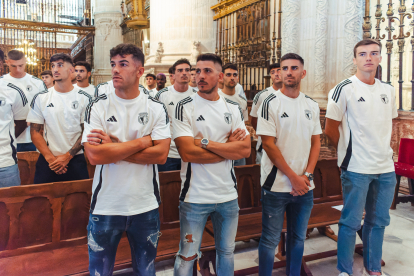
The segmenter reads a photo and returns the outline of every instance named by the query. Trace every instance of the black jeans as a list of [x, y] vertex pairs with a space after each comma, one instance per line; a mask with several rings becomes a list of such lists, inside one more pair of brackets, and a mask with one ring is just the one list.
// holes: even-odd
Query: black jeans
[[89, 177], [86, 160], [83, 154], [79, 154], [72, 158], [68, 164], [67, 173], [59, 175], [49, 168], [49, 164], [41, 153], [36, 164], [36, 170], [34, 180], [34, 184], [38, 184], [55, 182], [70, 181], [88, 179]]

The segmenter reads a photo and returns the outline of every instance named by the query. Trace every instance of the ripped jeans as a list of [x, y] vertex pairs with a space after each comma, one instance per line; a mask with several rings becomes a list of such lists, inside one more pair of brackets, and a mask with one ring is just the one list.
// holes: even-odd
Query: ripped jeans
[[[227, 276], [234, 275], [234, 259], [235, 239], [237, 231], [239, 208], [237, 199], [231, 201], [217, 204], [202, 204], [188, 203], [180, 201], [179, 205], [180, 213], [180, 238], [179, 251], [176, 257], [174, 268], [174, 276], [189, 276], [193, 275], [193, 266], [196, 258], [192, 256], [201, 257], [200, 249], [203, 233], [208, 216], [211, 216], [214, 231], [216, 254], [216, 271], [218, 276]], [[184, 260], [183, 257], [192, 260]]]
[[132, 262], [134, 275], [147, 276], [155, 276], [155, 268], [154, 263], [157, 252], [160, 224], [158, 208], [145, 213], [129, 216], [118, 216], [96, 215], [90, 214], [87, 228], [88, 234], [89, 268], [90, 275], [97, 276], [103, 276], [112, 275], [113, 271], [117, 248], [123, 233], [126, 231], [131, 250]]

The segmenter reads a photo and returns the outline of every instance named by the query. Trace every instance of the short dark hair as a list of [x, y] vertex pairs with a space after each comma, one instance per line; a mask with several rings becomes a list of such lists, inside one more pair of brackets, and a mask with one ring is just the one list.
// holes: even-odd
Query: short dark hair
[[191, 65], [188, 59], [184, 58], [180, 58], [182, 59], [177, 60], [173, 65], [174, 72], [175, 74], [176, 66], [183, 64], [188, 64], [190, 67], [191, 70]]
[[175, 70], [175, 69], [172, 65], [168, 70], [169, 74], [174, 74]]
[[156, 76], [154, 74], [148, 73], [150, 74], [147, 74], [145, 78], [150, 77], [151, 77], [155, 80], [156, 80]]
[[157, 76], [157, 77], [160, 76], [165, 79], [166, 79], [166, 75], [162, 73], [158, 73]]
[[225, 64], [222, 68], [223, 73], [224, 73], [226, 69], [232, 69], [238, 71], [238, 69], [236, 65], [232, 63], [229, 63]]
[[70, 63], [72, 65], [73, 65], [73, 61], [70, 55], [63, 53], [59, 53], [52, 55], [50, 59], [50, 63], [55, 62], [59, 60], [61, 60], [65, 62]]
[[196, 68], [192, 67], [191, 66], [191, 71], [196, 71]]
[[206, 53], [204, 54], [200, 54], [197, 58], [197, 62], [200, 61], [211, 61], [216, 64], [220, 65], [221, 68], [223, 65], [221, 58], [217, 55], [212, 53]]
[[4, 61], [4, 53], [0, 48], [0, 61]]
[[144, 65], [144, 55], [142, 52], [136, 45], [127, 43], [117, 45], [110, 50], [110, 58], [112, 58], [118, 55], [122, 56], [120, 57], [124, 57], [127, 55], [132, 55], [134, 60], [139, 61], [143, 67]]
[[49, 76], [53, 77], [52, 71], [50, 70], [46, 70], [42, 72], [41, 71], [40, 76], [47, 75], [51, 75]]
[[280, 63], [284, 61], [284, 60], [295, 59], [293, 60], [298, 60], [300, 61], [302, 65], [304, 65], [304, 61], [302, 57], [297, 54], [293, 53], [288, 53], [284, 55], [283, 55], [280, 61]]
[[380, 49], [380, 54], [381, 52], [382, 45], [381, 42], [373, 39], [368, 38], [360, 41], [354, 46], [354, 56], [356, 59], [357, 48], [361, 46], [371, 45], [374, 44], [378, 45]]
[[280, 63], [272, 63], [274, 64], [270, 64], [269, 67], [269, 73], [272, 69], [279, 68], [280, 68]]
[[75, 66], [82, 66], [86, 68], [87, 72], [91, 72], [91, 68], [92, 69], [90, 64], [88, 62], [84, 61], [77, 61], [75, 64]]
[[22, 51], [16, 50], [12, 50], [10, 51], [9, 51], [7, 55], [8, 59], [18, 61], [16, 60], [20, 60], [25, 57], [24, 53]]

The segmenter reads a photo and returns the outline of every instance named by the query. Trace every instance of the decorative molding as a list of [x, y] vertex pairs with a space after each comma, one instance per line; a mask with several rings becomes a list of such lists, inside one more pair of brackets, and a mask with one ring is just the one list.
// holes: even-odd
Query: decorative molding
[[363, 12], [363, 0], [347, 0], [346, 7], [346, 14], [344, 30], [345, 32], [345, 46], [343, 60], [343, 67], [344, 77], [347, 78], [355, 74], [356, 68], [353, 62], [353, 49], [355, 45], [358, 41], [362, 40], [362, 29], [361, 27], [363, 23], [362, 10]]
[[125, 3], [127, 7], [127, 17], [123, 19], [125, 21], [128, 28], [137, 29], [141, 29], [148, 28], [149, 26], [149, 22], [147, 19], [148, 16], [145, 8], [146, 4], [146, 0], [126, 0]]
[[314, 88], [314, 92], [316, 95], [325, 93], [326, 82], [326, 65], [327, 43], [327, 38], [328, 4], [328, 0], [317, 0], [316, 7], [316, 21], [315, 54], [315, 65], [314, 69], [315, 77]]
[[220, 2], [220, 3], [213, 6], [211, 8], [215, 13], [213, 20], [216, 20], [220, 18], [230, 14], [238, 10], [255, 3], [261, 1], [259, 0], [224, 0]]
[[282, 22], [282, 56], [287, 53], [291, 52], [298, 53], [299, 49], [299, 32], [300, 16], [300, 12], [301, 0], [287, 0], [283, 1], [282, 8], [283, 13]]

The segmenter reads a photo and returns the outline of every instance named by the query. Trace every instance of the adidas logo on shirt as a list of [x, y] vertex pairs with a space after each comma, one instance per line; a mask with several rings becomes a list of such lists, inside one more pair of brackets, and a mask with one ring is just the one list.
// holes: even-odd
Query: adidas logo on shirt
[[46, 107], [54, 107], [53, 103], [51, 103]]
[[205, 121], [205, 120], [201, 114], [198, 119], [195, 121]]
[[360, 102], [365, 102], [364, 98], [362, 97], [357, 101]]
[[174, 105], [174, 103], [172, 102], [170, 102], [169, 105]]
[[285, 118], [290, 117], [285, 113], [287, 112], [284, 112], [281, 117], [281, 118]]
[[116, 118], [113, 116], [112, 116], [106, 121], [111, 122], [117, 122]]

